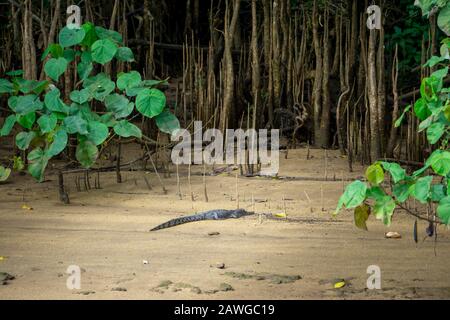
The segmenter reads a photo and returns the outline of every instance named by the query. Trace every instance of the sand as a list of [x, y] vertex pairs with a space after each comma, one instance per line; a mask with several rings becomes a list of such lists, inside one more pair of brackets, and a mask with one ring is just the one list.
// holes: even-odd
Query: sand
[[[180, 167], [182, 199], [177, 195], [177, 182], [174, 166], [170, 178], [162, 178], [168, 193], [163, 192], [155, 174], [150, 171], [122, 171], [123, 183], [117, 185], [114, 172], [101, 173], [101, 189], [77, 192], [74, 182], [76, 175], [66, 175], [65, 180], [71, 202], [70, 206], [59, 203], [57, 192], [57, 178], [50, 169], [44, 183], [39, 184], [27, 175], [14, 174], [6, 184], [0, 185], [0, 258], [0, 272], [6, 272], [16, 277], [0, 287], [0, 299], [446, 299], [450, 298], [450, 233], [441, 225], [437, 242], [425, 235], [426, 222], [418, 222], [419, 243], [413, 241], [413, 218], [400, 211], [396, 213], [392, 225], [388, 228], [371, 216], [368, 222], [368, 232], [354, 227], [352, 211], [343, 211], [335, 218], [331, 217], [344, 184], [332, 178], [352, 178], [364, 175], [364, 167], [354, 165], [354, 173], [348, 173], [346, 159], [340, 156], [338, 151], [327, 151], [327, 181], [291, 181], [256, 177], [239, 179], [239, 206], [260, 213], [287, 213], [288, 219], [268, 219], [257, 215], [235, 220], [196, 222], [154, 232], [148, 230], [172, 218], [206, 210], [222, 208], [236, 209], [236, 170], [206, 178], [209, 202], [204, 199], [203, 180], [200, 175], [192, 175], [192, 189], [196, 201], [190, 198], [186, 166]], [[316, 149], [311, 150], [312, 159], [306, 161], [306, 149], [289, 150], [288, 160], [281, 154], [280, 176], [325, 177], [325, 151]], [[373, 264], [381, 269], [381, 290], [367, 289], [367, 268]], [[71, 264], [81, 268], [81, 289], [67, 289], [67, 269]], [[402, 239], [385, 239], [386, 231], [396, 231], [402, 235]], [[345, 280], [344, 288], [334, 289], [334, 283]], [[202, 173], [202, 166], [192, 166], [192, 173]], [[145, 185], [144, 174], [152, 186], [152, 191]]]

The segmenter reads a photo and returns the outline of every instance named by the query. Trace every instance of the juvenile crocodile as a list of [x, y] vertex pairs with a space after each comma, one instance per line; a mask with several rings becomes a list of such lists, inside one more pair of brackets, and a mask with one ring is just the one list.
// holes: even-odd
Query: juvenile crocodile
[[255, 212], [249, 212], [243, 209], [228, 210], [222, 209], [218, 209], [216, 210], [212, 210], [200, 213], [194, 215], [186, 216], [181, 217], [170, 220], [150, 230], [150, 231], [154, 231], [167, 228], [173, 227], [181, 224], [198, 221], [205, 220], [223, 220], [233, 218], [240, 218], [244, 216], [253, 215]]

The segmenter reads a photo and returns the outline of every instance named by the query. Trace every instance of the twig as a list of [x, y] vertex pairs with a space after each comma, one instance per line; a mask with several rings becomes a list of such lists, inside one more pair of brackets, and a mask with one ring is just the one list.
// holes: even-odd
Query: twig
[[120, 137], [118, 141], [117, 151], [116, 168], [116, 173], [117, 183], [122, 183], [122, 179], [120, 171], [120, 167], [121, 149], [121, 144]]
[[182, 200], [182, 196], [180, 183], [179, 170], [179, 166], [177, 163], [176, 167], [177, 183], [177, 187], [178, 191], [179, 199]]
[[206, 165], [204, 162], [203, 169], [203, 177], [204, 193], [205, 201], [208, 202], [208, 198], [206, 184]]
[[306, 191], [305, 189], [304, 192], [304, 193], [308, 201], [310, 208], [311, 213], [313, 212], [313, 208], [311, 204], [312, 204], [312, 202], [307, 192]]
[[236, 204], [238, 210], [239, 208], [239, 196], [238, 181], [238, 173], [236, 173], [236, 181], [235, 179], [236, 184], [235, 182], [236, 188]]
[[421, 220], [433, 223], [439, 224], [443, 224], [441, 220], [439, 219], [434, 220], [427, 217], [424, 217], [418, 213], [411, 210], [407, 208], [401, 204], [399, 202], [398, 206], [402, 209], [404, 210], [409, 214]]
[[64, 180], [63, 175], [61, 171], [58, 172], [58, 177], [59, 195], [60, 201], [64, 203], [65, 204], [69, 204], [70, 202], [69, 197], [65, 189], [64, 184]]
[[188, 177], [189, 191], [191, 198], [192, 204], [195, 201], [194, 196], [192, 189], [191, 180], [191, 165], [189, 162], [188, 171]]
[[148, 189], [151, 190], [152, 190], [152, 188], [146, 176], [144, 175], [143, 177]]

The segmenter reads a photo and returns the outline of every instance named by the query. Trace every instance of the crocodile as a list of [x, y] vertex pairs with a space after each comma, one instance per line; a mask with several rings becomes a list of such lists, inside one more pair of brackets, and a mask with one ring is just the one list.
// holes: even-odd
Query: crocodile
[[205, 220], [223, 220], [233, 218], [240, 218], [244, 216], [253, 215], [255, 212], [249, 212], [243, 209], [228, 210], [222, 209], [218, 209], [216, 210], [212, 210], [203, 212], [193, 215], [176, 218], [159, 225], [149, 231], [154, 231], [167, 228], [173, 227], [181, 224], [198, 221]]

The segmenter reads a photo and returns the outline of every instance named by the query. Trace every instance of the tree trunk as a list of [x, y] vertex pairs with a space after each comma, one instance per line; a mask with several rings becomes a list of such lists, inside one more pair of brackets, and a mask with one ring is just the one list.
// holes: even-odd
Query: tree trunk
[[387, 157], [394, 157], [394, 149], [396, 145], [397, 141], [397, 129], [395, 126], [395, 122], [398, 116], [398, 93], [397, 89], [398, 71], [398, 45], [396, 45], [394, 57], [393, 61], [392, 72], [393, 107], [392, 117], [392, 121], [388, 144], [386, 153]]
[[370, 117], [370, 153], [371, 161], [374, 161], [380, 158], [380, 145], [379, 126], [378, 109], [377, 80], [376, 57], [376, 30], [370, 30], [369, 35], [368, 63], [368, 72], [367, 76], [368, 80], [368, 94]]
[[314, 119], [314, 141], [315, 145], [319, 145], [321, 140], [320, 133], [321, 133], [320, 126], [321, 107], [322, 89], [322, 75], [323, 77], [322, 64], [321, 39], [318, 31], [319, 25], [319, 13], [318, 13], [316, 0], [315, 0], [313, 9], [312, 18], [313, 42], [315, 54], [316, 63], [314, 83], [312, 92]]
[[280, 60], [280, 46], [279, 31], [278, 26], [280, 23], [280, 18], [279, 1], [275, 0], [273, 1], [272, 24], [272, 61], [273, 83], [273, 96], [274, 108], [276, 109], [280, 108], [281, 88]]
[[273, 105], [272, 82], [272, 62], [271, 55], [272, 57], [271, 47], [272, 49], [271, 41], [271, 22], [270, 15], [271, 11], [270, 0], [263, 0], [263, 15], [264, 13], [263, 29], [264, 33], [263, 34], [265, 65], [265, 71], [268, 76], [267, 91], [267, 103], [268, 123], [271, 127], [273, 123]]
[[330, 68], [330, 61], [329, 38], [329, 12], [327, 8], [325, 11], [324, 27], [323, 46], [323, 75], [322, 96], [323, 94], [322, 103], [322, 113], [320, 121], [320, 133], [319, 146], [326, 148], [329, 146], [330, 136], [330, 113], [331, 105], [329, 88]]
[[224, 83], [224, 95], [223, 106], [221, 116], [221, 128], [223, 133], [226, 128], [229, 114], [234, 97], [234, 72], [232, 55], [232, 51], [233, 37], [235, 32], [239, 14], [240, 4], [240, 0], [233, 0], [233, 14], [230, 22], [229, 19], [230, 7], [228, 1], [226, 3], [227, 7], [225, 15], [225, 23], [224, 36], [225, 44], [224, 57], [223, 59], [225, 68]]
[[[384, 32], [383, 21], [382, 21], [380, 33], [379, 45], [378, 50], [378, 86], [377, 90], [378, 100], [378, 122], [379, 132], [380, 154], [382, 155], [384, 154], [385, 144], [385, 105], [386, 101], [385, 74], [385, 63], [384, 40]], [[381, 6], [383, 3], [381, 1]]]
[[[251, 40], [252, 54], [252, 81], [253, 103], [253, 107], [255, 111], [258, 108], [257, 103], [260, 102], [260, 71], [258, 49], [258, 34], [257, 25], [258, 25], [257, 21], [256, 0], [252, 0], [252, 36]], [[256, 121], [256, 119], [253, 120]]]

